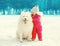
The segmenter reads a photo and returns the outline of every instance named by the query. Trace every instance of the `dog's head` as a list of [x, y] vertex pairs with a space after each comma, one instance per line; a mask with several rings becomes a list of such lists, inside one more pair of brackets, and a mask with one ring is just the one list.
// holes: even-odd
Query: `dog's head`
[[22, 19], [25, 24], [29, 21], [31, 20], [31, 16], [30, 12], [21, 12], [21, 17]]

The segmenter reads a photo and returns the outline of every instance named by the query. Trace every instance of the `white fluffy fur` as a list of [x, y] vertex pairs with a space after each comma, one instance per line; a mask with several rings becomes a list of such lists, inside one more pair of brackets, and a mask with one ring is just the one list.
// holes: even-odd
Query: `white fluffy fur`
[[[32, 36], [33, 23], [32, 22], [31, 13], [29, 12], [22, 12], [19, 18], [18, 26], [17, 35], [18, 39], [21, 41], [23, 41], [23, 38], [26, 38], [27, 40], [31, 40]], [[25, 24], [23, 20], [26, 18], [27, 19], [27, 23]]]

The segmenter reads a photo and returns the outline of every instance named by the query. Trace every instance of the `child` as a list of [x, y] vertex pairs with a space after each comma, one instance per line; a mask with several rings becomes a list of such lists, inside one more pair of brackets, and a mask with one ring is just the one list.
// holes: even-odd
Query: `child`
[[36, 36], [37, 33], [38, 36], [38, 40], [42, 41], [42, 30], [41, 19], [40, 20], [41, 16], [42, 15], [40, 15], [36, 12], [39, 12], [38, 5], [35, 5], [37, 6], [33, 7], [31, 12], [33, 13], [31, 14], [33, 25], [32, 36], [32, 40], [35, 40]]

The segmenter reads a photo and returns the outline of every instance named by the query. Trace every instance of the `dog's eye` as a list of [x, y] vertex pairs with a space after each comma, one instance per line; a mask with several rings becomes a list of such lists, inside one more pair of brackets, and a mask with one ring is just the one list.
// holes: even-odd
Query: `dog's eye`
[[24, 15], [23, 17], [25, 17]]
[[27, 15], [26, 17], [28, 17]]

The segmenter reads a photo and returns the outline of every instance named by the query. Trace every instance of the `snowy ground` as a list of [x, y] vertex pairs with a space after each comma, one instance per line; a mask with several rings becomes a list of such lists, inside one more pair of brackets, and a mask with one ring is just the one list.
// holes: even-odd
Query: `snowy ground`
[[19, 16], [0, 16], [0, 46], [60, 46], [60, 17], [58, 16], [43, 16], [42, 22], [43, 26], [43, 41], [30, 41], [32, 42], [25, 41], [22, 43], [21, 43], [17, 40], [16, 36], [15, 32], [16, 34], [18, 20]]

